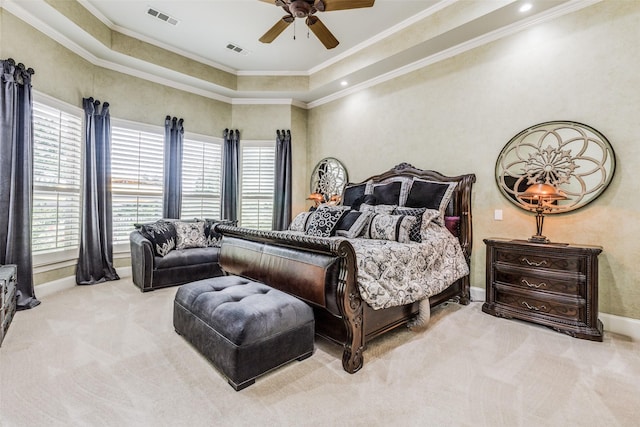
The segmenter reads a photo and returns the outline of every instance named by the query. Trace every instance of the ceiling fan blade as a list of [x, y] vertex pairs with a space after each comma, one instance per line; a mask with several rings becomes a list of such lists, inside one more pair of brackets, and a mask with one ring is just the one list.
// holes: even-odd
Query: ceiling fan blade
[[[343, 10], [360, 8], [373, 7], [375, 0], [321, 0], [324, 4], [324, 11], [328, 11]], [[319, 7], [317, 7], [318, 10], [323, 10]]]
[[290, 16], [286, 16], [281, 19], [277, 21], [277, 23], [268, 30], [258, 41], [265, 43], [270, 43], [282, 33], [290, 24], [294, 19]]
[[315, 16], [309, 16], [306, 21], [307, 24], [311, 30], [327, 49], [331, 49], [336, 47], [339, 43], [339, 42], [323, 23], [320, 19]]

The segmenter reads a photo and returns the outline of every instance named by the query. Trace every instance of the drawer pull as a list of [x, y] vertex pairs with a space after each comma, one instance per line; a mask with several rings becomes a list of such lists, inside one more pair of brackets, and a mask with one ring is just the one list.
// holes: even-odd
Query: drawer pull
[[547, 260], [543, 260], [539, 262], [530, 261], [526, 258], [522, 258], [521, 261], [526, 263], [530, 266], [535, 266], [537, 267], [542, 266], [547, 264]]
[[522, 283], [529, 287], [536, 288], [547, 287], [547, 284], [543, 282], [541, 282], [538, 284], [528, 282], [526, 279], [522, 279], [521, 282]]
[[523, 305], [530, 310], [536, 311], [540, 311], [541, 309], [545, 310], [547, 309], [545, 305], [537, 306], [533, 306], [529, 304], [525, 301], [523, 301], [522, 304]]

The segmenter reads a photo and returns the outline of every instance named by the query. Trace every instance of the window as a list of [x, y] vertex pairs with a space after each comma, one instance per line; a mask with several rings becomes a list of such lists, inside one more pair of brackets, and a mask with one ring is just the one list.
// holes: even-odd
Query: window
[[82, 110], [65, 107], [69, 112], [38, 102], [33, 102], [33, 113], [34, 145], [33, 150], [33, 185], [32, 252], [36, 254], [54, 251], [77, 250], [79, 243], [82, 135]]
[[113, 244], [129, 244], [129, 235], [135, 223], [143, 223], [158, 220], [162, 215], [163, 191], [163, 163], [164, 129], [122, 122], [118, 120], [112, 120], [112, 186]]
[[241, 191], [240, 216], [240, 222], [243, 227], [267, 230], [271, 230], [272, 226], [275, 168], [275, 142], [250, 141], [241, 143], [241, 168], [240, 187]]
[[222, 140], [218, 139], [199, 137], [198, 139], [185, 137], [183, 147], [182, 182], [182, 194], [181, 217], [186, 219], [201, 218], [220, 218], [221, 182], [222, 146]]

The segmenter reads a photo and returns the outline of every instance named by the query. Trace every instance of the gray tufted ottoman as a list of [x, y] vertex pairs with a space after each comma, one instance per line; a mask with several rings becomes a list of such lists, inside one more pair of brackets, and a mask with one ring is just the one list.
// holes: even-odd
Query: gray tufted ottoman
[[295, 359], [302, 360], [310, 356], [314, 349], [314, 319], [312, 309], [303, 302], [294, 297], [263, 284], [236, 276], [222, 276], [189, 283], [179, 288], [175, 296], [173, 321], [175, 330], [216, 366], [227, 378], [230, 385], [237, 391], [254, 383], [257, 376]]

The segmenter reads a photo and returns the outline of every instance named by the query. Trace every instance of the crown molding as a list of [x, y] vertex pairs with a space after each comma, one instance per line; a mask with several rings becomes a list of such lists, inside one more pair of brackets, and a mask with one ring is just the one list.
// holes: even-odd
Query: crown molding
[[233, 98], [230, 104], [237, 105], [290, 105], [301, 108], [305, 109], [309, 108], [308, 107], [307, 103], [290, 98], [273, 98], [269, 99], [257, 98]]

